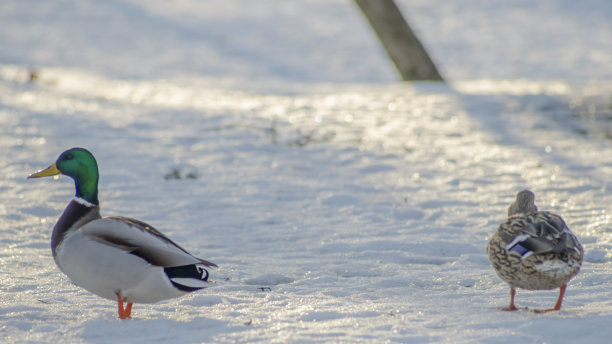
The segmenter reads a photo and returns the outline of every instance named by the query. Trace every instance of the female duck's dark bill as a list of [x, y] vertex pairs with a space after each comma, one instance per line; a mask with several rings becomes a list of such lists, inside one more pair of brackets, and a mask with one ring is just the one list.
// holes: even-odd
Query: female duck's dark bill
[[57, 169], [57, 167], [55, 163], [53, 164], [47, 168], [36, 172], [31, 174], [27, 177], [29, 179], [46, 177], [61, 174], [61, 171]]

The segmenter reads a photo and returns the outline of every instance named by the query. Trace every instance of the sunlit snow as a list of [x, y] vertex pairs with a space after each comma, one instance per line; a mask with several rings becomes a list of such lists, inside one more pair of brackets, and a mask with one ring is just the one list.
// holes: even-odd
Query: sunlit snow
[[[471, 1], [472, 12], [441, 1], [399, 1], [450, 79], [448, 84], [398, 82], [379, 45], [351, 1], [124, 1], [111, 2], [81, 1], [39, 3], [23, 1], [0, 5], [0, 82], [0, 195], [0, 265], [0, 338], [5, 342], [101, 343], [234, 342], [282, 343], [357, 342], [542, 343], [571, 342], [608, 343], [612, 318], [612, 139], [610, 47], [610, 2], [584, 3], [544, 1], [532, 10], [528, 1], [511, 11], [506, 5]], [[211, 271], [212, 287], [185, 297], [149, 305], [135, 305], [130, 320], [118, 321], [115, 304], [78, 288], [55, 267], [49, 245], [52, 226], [75, 193], [70, 178], [27, 180], [27, 174], [51, 165], [62, 151], [74, 146], [88, 147], [99, 161], [101, 214], [130, 216], [148, 222], [194, 254], [220, 265]], [[561, 312], [543, 314], [500, 311], [509, 301], [508, 286], [497, 277], [486, 256], [486, 246], [519, 189], [533, 189], [539, 209], [559, 212], [585, 247], [585, 262], [578, 276], [570, 282]], [[517, 307], [552, 308], [559, 291], [517, 291]], [[508, 43], [526, 57], [524, 63], [497, 44], [489, 29], [507, 32], [492, 16], [519, 31]], [[567, 25], [577, 30], [558, 41], [562, 18], [574, 18]], [[576, 51], [551, 64], [549, 52]], [[536, 25], [549, 40], [529, 35]], [[482, 52], [457, 61], [459, 52]], [[591, 46], [591, 54], [577, 53]]]

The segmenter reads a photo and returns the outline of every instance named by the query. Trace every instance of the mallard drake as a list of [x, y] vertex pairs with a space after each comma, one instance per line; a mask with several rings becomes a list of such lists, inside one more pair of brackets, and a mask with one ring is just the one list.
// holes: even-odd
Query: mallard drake
[[517, 309], [514, 303], [516, 288], [531, 290], [548, 290], [560, 288], [559, 296], [554, 307], [550, 309], [538, 310], [536, 312], [556, 311], [560, 309], [567, 284], [579, 271], [583, 258], [583, 249], [577, 238], [570, 230], [564, 221], [560, 216], [548, 211], [538, 211], [535, 202], [535, 196], [530, 190], [523, 190], [518, 193], [515, 200], [508, 209], [508, 217], [499, 227], [488, 243], [487, 252], [490, 260], [498, 276], [510, 285], [510, 305], [502, 309], [512, 311]]
[[68, 205], [54, 227], [51, 240], [51, 247], [54, 260], [58, 266], [74, 283], [99, 296], [118, 302], [119, 319], [130, 318], [132, 303], [151, 303], [180, 296], [207, 287], [209, 274], [205, 267], [215, 267], [214, 263], [193, 256], [153, 227], [139, 220], [121, 216], [101, 217], [98, 196], [98, 166], [94, 157], [88, 150], [81, 148], [72, 148], [62, 153], [53, 165], [30, 175], [27, 178], [38, 178], [62, 174], [70, 177], [75, 181], [76, 196]]

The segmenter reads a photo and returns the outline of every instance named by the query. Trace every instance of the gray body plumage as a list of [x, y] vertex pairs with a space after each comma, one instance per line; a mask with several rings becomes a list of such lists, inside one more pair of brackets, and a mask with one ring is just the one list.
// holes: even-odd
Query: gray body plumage
[[118, 293], [125, 302], [150, 303], [179, 296], [207, 287], [208, 273], [205, 268], [216, 265], [203, 259], [195, 257], [151, 226], [141, 221], [121, 216], [101, 217], [98, 205], [88, 204], [83, 200], [75, 199], [68, 206], [54, 228], [51, 245], [54, 259], [61, 270], [78, 285], [95, 294], [115, 301]]

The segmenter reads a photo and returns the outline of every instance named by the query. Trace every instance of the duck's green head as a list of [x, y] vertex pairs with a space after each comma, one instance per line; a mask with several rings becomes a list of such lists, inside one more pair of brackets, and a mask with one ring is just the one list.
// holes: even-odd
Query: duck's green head
[[38, 178], [63, 174], [72, 178], [75, 182], [76, 192], [76, 196], [81, 198], [93, 204], [99, 204], [98, 199], [98, 191], [97, 187], [99, 176], [97, 163], [93, 155], [87, 150], [83, 148], [72, 148], [62, 153], [54, 164], [45, 169], [29, 175], [28, 178]]

